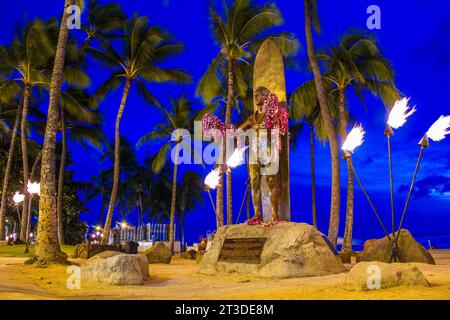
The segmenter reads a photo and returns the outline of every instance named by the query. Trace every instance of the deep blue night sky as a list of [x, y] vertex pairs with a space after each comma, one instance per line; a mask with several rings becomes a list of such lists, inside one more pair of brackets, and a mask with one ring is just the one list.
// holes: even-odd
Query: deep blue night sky
[[[450, 70], [450, 2], [443, 0], [430, 1], [412, 0], [407, 1], [367, 0], [352, 1], [332, 0], [321, 0], [318, 5], [323, 32], [315, 38], [317, 48], [336, 43], [341, 35], [351, 29], [366, 29], [366, 10], [369, 5], [375, 4], [381, 7], [382, 21], [381, 29], [374, 32], [380, 41], [382, 52], [392, 63], [396, 72], [396, 84], [405, 96], [411, 97], [411, 104], [416, 105], [418, 110], [403, 128], [396, 131], [393, 140], [393, 150], [397, 213], [399, 219], [406, 195], [401, 185], [409, 185], [419, 150], [417, 143], [432, 123], [442, 114], [449, 115], [450, 83], [448, 77]], [[153, 91], [163, 102], [183, 92], [192, 98], [197, 82], [219, 49], [213, 43], [209, 28], [207, 0], [119, 0], [129, 17], [135, 12], [149, 17], [150, 23], [162, 26], [171, 32], [177, 40], [184, 41], [186, 48], [183, 54], [169, 61], [168, 65], [187, 69], [193, 76], [194, 82], [191, 86], [178, 87], [167, 85], [152, 86]], [[450, 138], [439, 143], [431, 143], [430, 149], [426, 150], [418, 178], [417, 188], [410, 206], [405, 226], [420, 240], [432, 239], [438, 247], [450, 247]], [[365, 144], [357, 151], [354, 158], [355, 166], [385, 220], [389, 226], [389, 211], [387, 146], [383, 133], [386, 117], [385, 109], [381, 101], [367, 97], [367, 112], [357, 99], [350, 97], [350, 111], [355, 120], [363, 124], [367, 131]], [[291, 204], [293, 221], [311, 222], [309, 150], [306, 130], [295, 153], [291, 153]], [[42, 1], [21, 0], [4, 4], [0, 16], [1, 35], [0, 44], [6, 44], [10, 41], [18, 21], [40, 17], [44, 19], [60, 15], [63, 1], [52, 0]], [[128, 102], [122, 124], [122, 132], [133, 144], [154, 125], [158, 122], [159, 116], [155, 109], [147, 105], [133, 92]], [[328, 146], [317, 143], [317, 177], [319, 197], [319, 229], [325, 233], [328, 229], [330, 169]], [[356, 245], [369, 238], [382, 236], [382, 232], [360, 189], [356, 185], [354, 237]], [[305, 45], [303, 7], [303, 1], [275, 0], [286, 21], [282, 29], [296, 34], [304, 49]], [[200, 235], [216, 228], [214, 215], [205, 194], [205, 206], [190, 214], [187, 222], [188, 242], [196, 241]], [[73, 146], [75, 178], [87, 181], [100, 170], [99, 155]], [[105, 115], [105, 130], [110, 138], [113, 134], [113, 125], [120, 98], [120, 90], [102, 102], [101, 109]], [[244, 192], [245, 170], [245, 165], [235, 171], [234, 178], [234, 206], [236, 215]], [[289, 93], [312, 76], [300, 70], [287, 70], [287, 86]], [[89, 68], [93, 86], [97, 86], [109, 73], [94, 62]], [[96, 221], [100, 207], [99, 201], [92, 201], [89, 206], [91, 212], [83, 214], [82, 218], [92, 224]], [[300, 60], [305, 60], [305, 52], [303, 48], [298, 55]], [[198, 167], [203, 176], [211, 169]], [[347, 184], [343, 165], [342, 183]], [[345, 201], [342, 204], [342, 221], [345, 213]], [[148, 150], [137, 151], [142, 158]], [[41, 106], [46, 111], [47, 102]], [[340, 235], [344, 232], [342, 224]], [[345, 188], [342, 195], [345, 200]]]

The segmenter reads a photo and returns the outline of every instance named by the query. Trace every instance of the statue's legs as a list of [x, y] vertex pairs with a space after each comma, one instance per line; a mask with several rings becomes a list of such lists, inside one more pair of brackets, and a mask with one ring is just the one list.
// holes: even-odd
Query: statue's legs
[[279, 220], [278, 211], [279, 196], [277, 185], [277, 175], [268, 175], [267, 177], [266, 175], [266, 180], [268, 187], [270, 191], [270, 199], [272, 210], [271, 214], [272, 216], [272, 221], [276, 222], [277, 221]]
[[260, 165], [258, 164], [250, 164], [249, 167], [251, 189], [253, 206], [254, 206], [254, 212], [255, 210], [254, 216], [252, 220], [262, 220], [261, 211], [261, 182]]

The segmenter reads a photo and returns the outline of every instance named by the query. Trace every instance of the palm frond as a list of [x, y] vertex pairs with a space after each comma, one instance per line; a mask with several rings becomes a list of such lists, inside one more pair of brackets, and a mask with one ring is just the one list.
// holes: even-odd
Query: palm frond
[[166, 163], [167, 159], [167, 155], [168, 151], [170, 148], [170, 142], [168, 142], [162, 146], [156, 155], [152, 163], [152, 170], [157, 173], [159, 173], [162, 169]]
[[219, 96], [224, 89], [224, 76], [225, 62], [223, 56], [219, 53], [212, 61], [207, 70], [203, 75], [198, 84], [196, 91], [196, 95], [202, 97], [204, 102], [208, 103], [213, 99]]

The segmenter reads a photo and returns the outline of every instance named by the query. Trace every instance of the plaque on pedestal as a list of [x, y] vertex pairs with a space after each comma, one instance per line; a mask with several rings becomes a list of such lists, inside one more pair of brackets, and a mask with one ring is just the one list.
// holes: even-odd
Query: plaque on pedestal
[[344, 272], [345, 268], [340, 258], [335, 254], [326, 241], [323, 234], [313, 227], [306, 223], [283, 223], [270, 227], [259, 225], [252, 226], [245, 224], [224, 226], [220, 228], [215, 235], [210, 248], [206, 252], [199, 265], [199, 273], [209, 275], [228, 273], [235, 273], [270, 278], [284, 278], [323, 275]]
[[225, 239], [219, 256], [218, 261], [229, 262], [233, 262], [255, 264], [259, 264], [262, 252], [267, 238], [228, 238], [230, 239]]

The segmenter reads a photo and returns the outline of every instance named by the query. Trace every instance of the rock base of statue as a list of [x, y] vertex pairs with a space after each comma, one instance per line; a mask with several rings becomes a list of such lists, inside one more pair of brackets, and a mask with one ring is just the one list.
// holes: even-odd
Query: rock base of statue
[[[432, 256], [421, 244], [416, 241], [408, 230], [402, 228], [398, 241], [398, 247], [400, 256], [402, 260], [401, 262], [415, 262], [431, 264], [436, 264]], [[391, 254], [391, 243], [387, 237], [377, 239], [367, 240], [364, 245], [364, 249], [357, 254], [357, 261], [377, 261], [389, 263]]]
[[283, 223], [268, 227], [259, 225], [251, 226], [245, 224], [225, 226], [220, 228], [216, 233], [210, 247], [203, 257], [199, 265], [199, 273], [206, 275], [211, 275], [227, 273], [234, 273], [269, 278], [284, 278], [316, 276], [340, 273], [346, 270], [336, 251], [325, 236], [312, 226], [304, 223]]

